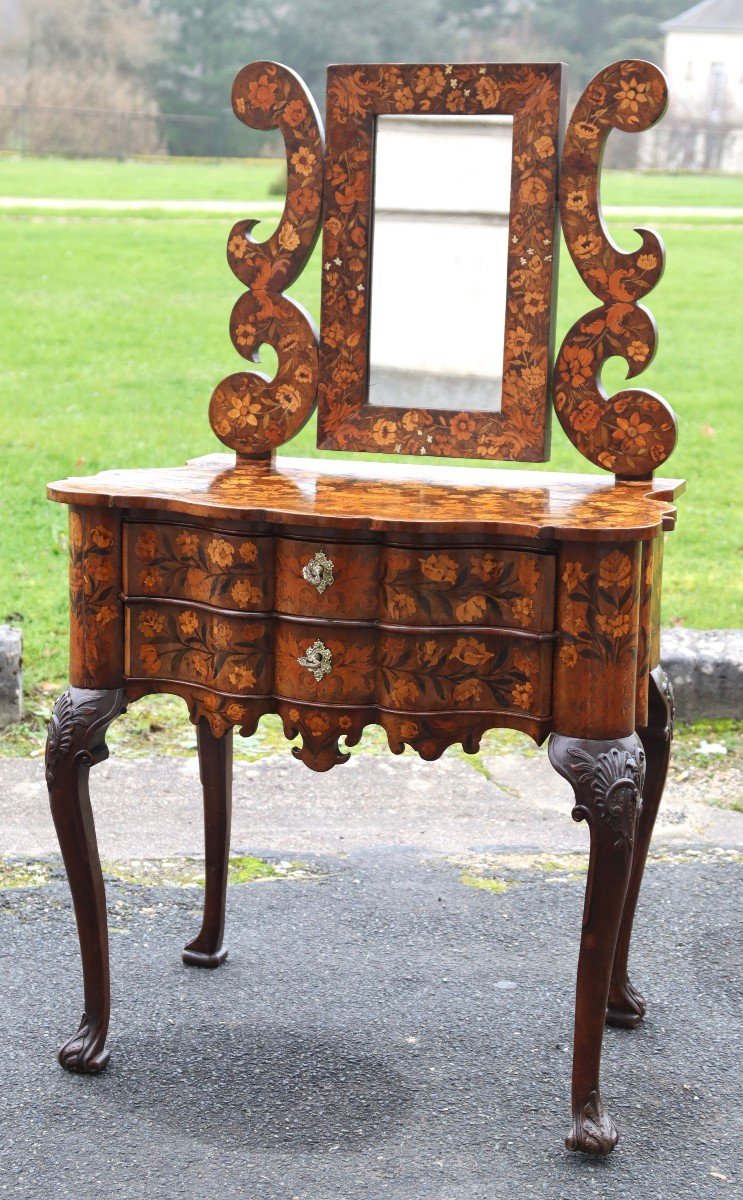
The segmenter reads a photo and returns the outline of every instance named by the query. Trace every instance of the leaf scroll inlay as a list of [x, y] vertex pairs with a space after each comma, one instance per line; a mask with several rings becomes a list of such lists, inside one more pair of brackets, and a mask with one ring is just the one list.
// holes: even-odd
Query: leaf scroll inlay
[[320, 227], [323, 167], [323, 131], [314, 102], [296, 73], [274, 62], [255, 62], [241, 69], [234, 82], [232, 97], [234, 113], [244, 124], [257, 129], [279, 128], [284, 138], [287, 163], [287, 197], [277, 230], [265, 243], [254, 240], [255, 218], [236, 222], [229, 235], [227, 257], [233, 273], [250, 289], [235, 302], [229, 330], [237, 352], [248, 361], [257, 362], [261, 345], [270, 345], [278, 352], [278, 370], [273, 380], [257, 371], [233, 373], [221, 382], [212, 395], [209, 412], [212, 428], [221, 441], [245, 458], [265, 457], [299, 431], [312, 413], [318, 381], [318, 333], [310, 315], [296, 302], [282, 294], [298, 277], [311, 255]]
[[560, 216], [566, 244], [582, 280], [602, 304], [575, 323], [563, 341], [553, 375], [553, 400], [558, 417], [571, 442], [590, 461], [625, 478], [647, 477], [670, 456], [676, 441], [676, 418], [664, 399], [649, 390], [628, 388], [609, 398], [600, 383], [600, 368], [607, 358], [618, 355], [627, 362], [629, 379], [637, 375], [652, 361], [656, 345], [654, 320], [638, 301], [656, 285], [663, 271], [664, 251], [660, 237], [649, 229], [636, 229], [643, 241], [639, 250], [625, 254], [614, 244], [603, 222], [599, 196], [599, 173], [606, 140], [613, 127], [627, 133], [647, 130], [663, 116], [667, 101], [667, 84], [660, 70], [648, 62], [629, 60], [614, 63], [597, 74], [579, 99], [567, 130], [560, 171]]

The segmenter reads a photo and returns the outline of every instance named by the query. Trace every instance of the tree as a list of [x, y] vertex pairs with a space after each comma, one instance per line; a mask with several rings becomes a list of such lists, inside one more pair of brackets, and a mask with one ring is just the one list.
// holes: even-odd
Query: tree
[[238, 70], [250, 60], [272, 57], [274, 48], [272, 4], [257, 0], [153, 0], [152, 7], [159, 24], [162, 58], [153, 67], [150, 78], [162, 112], [194, 118], [190, 123], [170, 124], [166, 138], [172, 153], [213, 154], [245, 154], [265, 142], [265, 135], [252, 134], [232, 116], [230, 105], [231, 84]]
[[113, 75], [141, 87], [143, 71], [157, 52], [153, 23], [146, 3], [141, 0], [19, 0], [14, 55], [28, 90], [42, 71], [63, 69], [77, 76], [81, 83], [86, 76]]
[[682, 0], [628, 0], [626, 5], [618, 6], [615, 0], [564, 0], [558, 5], [552, 0], [529, 0], [521, 9], [520, 30], [517, 42], [521, 55], [526, 58], [547, 56], [567, 62], [571, 71], [571, 90], [578, 93], [601, 67], [621, 58], [641, 57], [657, 61], [662, 58], [663, 44], [662, 22], [689, 6]]
[[[37, 106], [25, 113], [24, 147], [43, 153], [123, 153], [129, 150], [152, 152], [160, 148], [157, 115], [145, 78], [147, 66], [157, 52], [155, 29], [146, 0], [18, 0], [9, 36], [0, 49], [3, 65], [2, 97], [7, 103]], [[150, 119], [129, 125], [114, 112], [150, 114]], [[112, 110], [109, 114], [73, 111], [81, 109]], [[6, 111], [6, 120], [15, 121], [14, 113]]]
[[474, 4], [469, 0], [366, 0], [286, 0], [278, 5], [265, 0], [182, 0], [153, 0], [153, 10], [159, 20], [164, 59], [152, 72], [152, 84], [163, 112], [179, 113], [201, 120], [188, 128], [171, 129], [167, 143], [174, 152], [243, 154], [266, 143], [266, 134], [251, 133], [229, 116], [230, 84], [239, 67], [254, 59], [276, 58], [300, 73], [321, 109], [324, 104], [327, 62], [419, 61], [465, 58], [492, 43], [493, 29], [506, 0]]
[[475, 3], [471, 0], [337, 0], [287, 0], [276, 17], [276, 39], [278, 56], [302, 75], [319, 104], [324, 102], [326, 71], [329, 62], [403, 62], [456, 61], [479, 55], [483, 45], [491, 42], [508, 0]]

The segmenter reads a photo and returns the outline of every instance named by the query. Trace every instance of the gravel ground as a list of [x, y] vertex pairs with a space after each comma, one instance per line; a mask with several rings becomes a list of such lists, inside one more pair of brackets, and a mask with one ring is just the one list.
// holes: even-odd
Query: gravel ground
[[[409, 846], [442, 854], [518, 846], [546, 850], [584, 850], [587, 845], [586, 827], [570, 821], [573, 795], [570, 785], [553, 771], [544, 748], [530, 758], [518, 753], [483, 755], [476, 760], [485, 773], [463, 759], [446, 755], [433, 766], [411, 755], [374, 757], [363, 753], [326, 774], [315, 774], [284, 752], [253, 763], [235, 762], [233, 843], [285, 853], [331, 853], [382, 846]], [[201, 805], [197, 759], [181, 757], [112, 758], [92, 770], [90, 780], [102, 859], [202, 852]], [[42, 762], [38, 759], [0, 758], [0, 853], [19, 855], [46, 855], [58, 849], [47, 801]], [[669, 781], [657, 824], [655, 846], [743, 846], [743, 813], [701, 802], [719, 790], [716, 774], [694, 783]], [[736, 778], [735, 786], [740, 797], [741, 781]]]

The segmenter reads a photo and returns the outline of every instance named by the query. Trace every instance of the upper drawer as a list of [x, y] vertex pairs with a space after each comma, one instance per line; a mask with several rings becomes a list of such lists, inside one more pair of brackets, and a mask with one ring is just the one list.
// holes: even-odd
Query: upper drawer
[[276, 610], [289, 615], [333, 617], [352, 620], [373, 620], [377, 617], [379, 578], [379, 549], [378, 545], [306, 541], [278, 537], [276, 541]]
[[413, 626], [454, 625], [484, 625], [547, 632], [552, 631], [554, 618], [554, 557], [520, 550], [474, 547], [453, 549], [384, 547], [382, 554], [380, 621]]
[[273, 539], [269, 537], [245, 537], [188, 526], [132, 522], [124, 524], [124, 587], [127, 595], [169, 598], [206, 603], [220, 608], [259, 612], [273, 609]]

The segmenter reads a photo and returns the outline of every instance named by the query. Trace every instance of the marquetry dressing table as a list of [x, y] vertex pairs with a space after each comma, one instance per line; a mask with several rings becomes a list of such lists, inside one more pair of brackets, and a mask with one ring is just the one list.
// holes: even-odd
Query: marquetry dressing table
[[[598, 1090], [603, 1023], [634, 1028], [646, 1011], [626, 972], [633, 918], [667, 765], [672, 727], [671, 690], [658, 662], [663, 533], [673, 528], [679, 481], [652, 478], [676, 442], [676, 418], [660, 396], [632, 387], [608, 398], [598, 381], [602, 361], [619, 354], [634, 376], [653, 358], [656, 330], [639, 301], [661, 276], [664, 250], [656, 234], [641, 230], [642, 248], [625, 254], [610, 241], [597, 198], [601, 152], [610, 129], [644, 130], [660, 118], [667, 102], [664, 77], [648, 62], [616, 62], [595, 77], [563, 130], [564, 70], [560, 64], [368, 65], [329, 68], [326, 142], [313, 101], [294, 72], [275, 63], [252, 63], [235, 78], [232, 106], [245, 125], [280, 129], [286, 144], [288, 197], [276, 231], [265, 243], [253, 239], [254, 220], [237, 222], [228, 238], [228, 263], [247, 289], [234, 306], [230, 335], [243, 358], [256, 363], [261, 345], [274, 346], [279, 364], [273, 380], [254, 370], [235, 373], [216, 386], [210, 405], [211, 428], [230, 450], [169, 470], [116, 471], [50, 484], [49, 497], [70, 506], [71, 685], [55, 706], [48, 738], [46, 781], [75, 905], [83, 961], [85, 1010], [80, 1028], [59, 1052], [63, 1067], [92, 1074], [106, 1067], [109, 977], [105, 897], [88, 790], [89, 768], [106, 756], [105, 731], [126, 704], [154, 691], [182, 695], [197, 729], [206, 829], [206, 888], [203, 927], [182, 955], [188, 964], [213, 968], [221, 963], [230, 826], [232, 729], [250, 736], [264, 713], [278, 713], [298, 759], [319, 772], [344, 761], [368, 724], [382, 724], [394, 754], [409, 746], [431, 761], [456, 741], [474, 753], [486, 729], [509, 726], [549, 744], [550, 759], [575, 790], [574, 818], [590, 826], [591, 850], [577, 979], [571, 1149], [608, 1154], [618, 1137]], [[304, 425], [317, 405], [320, 448], [475, 459], [473, 468], [274, 458], [274, 452]], [[599, 304], [568, 331], [552, 370], [557, 208], [571, 257]], [[546, 461], [552, 402], [565, 433], [588, 460], [611, 474], [574, 476], [490, 469], [493, 460]], [[322, 226], [322, 330], [285, 292], [306, 263]]]

